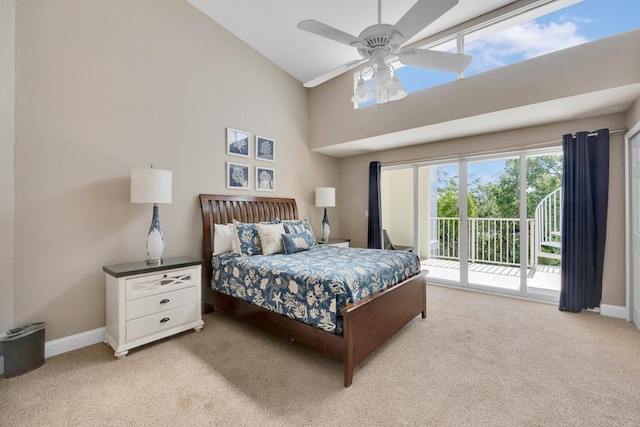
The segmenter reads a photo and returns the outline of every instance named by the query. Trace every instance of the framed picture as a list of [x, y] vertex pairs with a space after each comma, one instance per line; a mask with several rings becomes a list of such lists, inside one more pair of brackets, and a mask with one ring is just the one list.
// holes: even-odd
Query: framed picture
[[248, 190], [250, 185], [250, 169], [249, 165], [241, 164], [239, 163], [227, 162], [227, 172], [226, 183], [228, 189], [235, 189]]
[[250, 156], [249, 152], [250, 148], [250, 134], [242, 131], [230, 128], [227, 128], [227, 142], [226, 140], [227, 148], [227, 154], [230, 155], [245, 157], [249, 158]]
[[256, 191], [275, 191], [275, 169], [258, 166], [256, 166]]
[[255, 136], [256, 152], [256, 159], [271, 162], [275, 162], [275, 140], [257, 135]]

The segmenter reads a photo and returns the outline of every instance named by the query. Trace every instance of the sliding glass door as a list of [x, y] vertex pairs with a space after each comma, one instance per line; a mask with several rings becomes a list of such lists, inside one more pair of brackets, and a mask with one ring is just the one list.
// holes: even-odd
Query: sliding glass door
[[558, 298], [560, 275], [560, 211], [562, 154], [559, 149], [514, 153], [508, 155], [460, 159], [444, 163], [425, 163], [383, 168], [382, 181], [383, 225], [391, 242], [397, 245], [413, 246], [420, 257], [423, 267], [429, 270], [430, 281], [444, 284], [512, 294], [539, 299], [554, 300]]
[[522, 248], [520, 213], [520, 170], [518, 157], [502, 157], [483, 160], [468, 161], [467, 166], [468, 220], [468, 272], [470, 284], [485, 287], [493, 287], [513, 291], [520, 291], [521, 286], [520, 273], [521, 256], [526, 256], [526, 247]]

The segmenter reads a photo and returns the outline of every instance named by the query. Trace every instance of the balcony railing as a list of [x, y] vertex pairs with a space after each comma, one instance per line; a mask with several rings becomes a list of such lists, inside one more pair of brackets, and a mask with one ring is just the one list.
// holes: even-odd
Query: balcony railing
[[[468, 258], [469, 262], [515, 266], [520, 266], [520, 220], [516, 218], [469, 218], [467, 222]], [[438, 237], [430, 249], [430, 254], [432, 258], [459, 260], [460, 250], [458, 238], [459, 234], [459, 219], [454, 217], [431, 217], [430, 221], [432, 234]], [[529, 246], [527, 265], [530, 268], [536, 265], [535, 236], [535, 219], [527, 219], [527, 229]]]
[[[469, 218], [467, 235], [468, 247], [468, 258], [469, 262], [514, 266], [520, 266], [520, 260], [520, 222], [519, 218]], [[536, 271], [540, 258], [553, 260], [557, 264], [560, 259], [561, 238], [562, 196], [561, 188], [558, 188], [541, 200], [535, 210], [534, 219], [527, 219], [527, 237], [529, 244], [527, 266], [532, 274]], [[455, 217], [430, 217], [431, 236], [438, 236], [430, 248], [430, 257], [444, 259], [459, 260], [459, 219]]]

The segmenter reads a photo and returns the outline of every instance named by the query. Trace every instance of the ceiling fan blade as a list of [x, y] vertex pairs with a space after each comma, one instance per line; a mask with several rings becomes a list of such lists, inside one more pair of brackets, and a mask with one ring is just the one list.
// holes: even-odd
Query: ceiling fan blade
[[457, 4], [459, 0], [418, 0], [410, 10], [396, 23], [395, 28], [403, 36], [403, 40], [406, 42], [441, 16]]
[[400, 62], [406, 65], [411, 65], [426, 68], [460, 73], [465, 70], [472, 60], [471, 55], [420, 49], [411, 48], [401, 51], [398, 55]]
[[354, 36], [315, 20], [310, 19], [299, 22], [297, 26], [300, 29], [350, 46], [355, 46], [362, 45], [363, 41]]
[[304, 87], [311, 88], [319, 85], [361, 65], [368, 61], [367, 59], [361, 59], [348, 62], [315, 78], [307, 82], [302, 83]]

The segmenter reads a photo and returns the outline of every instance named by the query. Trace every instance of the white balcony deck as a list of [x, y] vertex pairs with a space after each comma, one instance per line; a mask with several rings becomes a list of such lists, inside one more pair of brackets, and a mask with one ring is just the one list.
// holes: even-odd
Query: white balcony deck
[[[471, 263], [469, 263], [469, 284], [488, 286], [495, 288], [506, 289], [517, 291], [520, 289], [520, 269], [516, 267]], [[560, 289], [560, 267], [538, 265], [535, 274], [527, 280], [527, 288], [529, 293], [557, 296]], [[454, 282], [459, 282], [460, 274], [460, 263], [456, 260], [432, 259], [424, 259], [421, 263], [429, 272], [428, 278], [435, 281], [440, 280]]]

